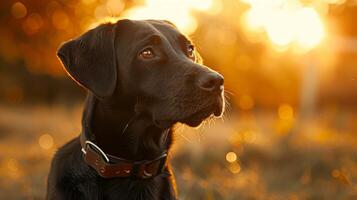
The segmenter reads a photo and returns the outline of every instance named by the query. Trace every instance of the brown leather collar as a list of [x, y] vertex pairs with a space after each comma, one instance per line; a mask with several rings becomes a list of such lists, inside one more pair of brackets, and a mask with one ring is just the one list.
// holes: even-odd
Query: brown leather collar
[[161, 155], [153, 160], [131, 161], [107, 154], [103, 151], [93, 142], [87, 139], [85, 131], [81, 133], [80, 140], [82, 149], [81, 149], [84, 155], [84, 159], [87, 164], [96, 170], [99, 175], [104, 178], [114, 178], [118, 177], [127, 178], [129, 177], [134, 178], [140, 178], [145, 179], [154, 177], [160, 174], [164, 171], [166, 165], [167, 157], [167, 152], [165, 152]]

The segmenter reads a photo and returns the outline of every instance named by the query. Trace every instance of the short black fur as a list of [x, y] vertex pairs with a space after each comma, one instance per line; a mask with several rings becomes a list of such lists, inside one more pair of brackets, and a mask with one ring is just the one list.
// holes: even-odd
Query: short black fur
[[[128, 20], [121, 20], [114, 24], [104, 24], [84, 34], [78, 38], [63, 44], [58, 51], [58, 55], [69, 75], [77, 82], [89, 91], [84, 108], [82, 120], [82, 131], [88, 132], [94, 136], [96, 142], [106, 153], [129, 160], [137, 161], [154, 159], [164, 152], [169, 151], [173, 138], [173, 128], [177, 121], [192, 126], [197, 126], [206, 118], [212, 115], [220, 116], [224, 110], [223, 87], [223, 76], [201, 64], [199, 55], [195, 51], [195, 60], [187, 56], [186, 47], [192, 43], [177, 30], [175, 26], [167, 21], [153, 20], [138, 21]], [[75, 138], [59, 149], [53, 159], [48, 180], [47, 199], [91, 199], [95, 200], [104, 199], [112, 200], [117, 199], [129, 200], [142, 199], [177, 199], [175, 182], [169, 164], [165, 167], [164, 173], [149, 179], [127, 178], [118, 178], [106, 179], [101, 177], [89, 166], [84, 161], [79, 138]], [[141, 52], [149, 47], [155, 56], [151, 59], [142, 59]]]

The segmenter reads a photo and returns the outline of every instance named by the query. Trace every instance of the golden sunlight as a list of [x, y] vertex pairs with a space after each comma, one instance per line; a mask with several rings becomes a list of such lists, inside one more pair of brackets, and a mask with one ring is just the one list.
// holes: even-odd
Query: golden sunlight
[[27, 9], [24, 4], [21, 3], [21, 2], [17, 2], [13, 4], [11, 10], [13, 16], [17, 19], [25, 17], [27, 13]]
[[236, 174], [240, 172], [241, 170], [241, 165], [240, 167], [239, 163], [235, 162], [233, 164], [232, 162], [229, 166], [229, 170], [234, 174]]
[[279, 106], [278, 111], [278, 115], [281, 120], [292, 120], [294, 117], [294, 111], [292, 107], [288, 104], [283, 104]]
[[197, 26], [197, 22], [192, 13], [194, 11], [210, 11], [213, 7], [213, 0], [146, 0], [144, 5], [133, 8], [124, 13], [125, 17], [133, 19], [166, 19], [172, 22], [183, 32], [187, 34], [191, 34], [196, 30]]
[[231, 163], [235, 162], [237, 159], [237, 155], [233, 152], [228, 152], [226, 155], [226, 160]]
[[293, 45], [304, 50], [308, 50], [319, 44], [325, 35], [324, 25], [321, 17], [313, 7], [306, 7], [297, 0], [281, 1], [272, 1], [246, 0], [245, 2], [249, 4], [251, 7], [247, 12], [245, 16], [245, 23], [248, 29], [248, 30], [256, 32], [265, 32], [271, 42], [279, 47], [284, 47], [289, 45]]
[[38, 140], [38, 142], [41, 148], [45, 149], [46, 150], [50, 149], [50, 147], [51, 149], [54, 143], [53, 138], [51, 135], [47, 134], [44, 134], [40, 136]]

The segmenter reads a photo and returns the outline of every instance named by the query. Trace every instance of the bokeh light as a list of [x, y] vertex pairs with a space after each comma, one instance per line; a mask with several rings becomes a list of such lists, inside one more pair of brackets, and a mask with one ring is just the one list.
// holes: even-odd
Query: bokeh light
[[38, 142], [41, 148], [45, 149], [46, 150], [52, 148], [54, 143], [53, 138], [50, 134], [44, 134], [40, 136], [38, 140]]
[[293, 119], [294, 115], [294, 111], [292, 107], [290, 105], [286, 104], [283, 104], [279, 106], [278, 111], [278, 115], [280, 119], [285, 120], [289, 120]]
[[17, 2], [13, 4], [11, 10], [13, 17], [18, 19], [21, 18], [25, 17], [27, 13], [27, 9], [24, 4], [20, 2]]
[[14, 173], [17, 173], [19, 169], [19, 166], [18, 161], [12, 158], [7, 161], [7, 166], [8, 170]]
[[244, 110], [249, 110], [253, 108], [254, 106], [254, 101], [252, 97], [248, 95], [242, 95], [239, 99], [239, 100], [238, 104], [241, 109]]
[[42, 16], [37, 13], [31, 13], [26, 19], [23, 24], [23, 29], [26, 34], [31, 35], [37, 33], [42, 26], [43, 24]]
[[241, 167], [239, 163], [235, 162], [233, 164], [232, 162], [229, 166], [229, 170], [234, 174], [236, 174], [240, 172], [241, 171]]
[[70, 23], [70, 20], [68, 16], [64, 11], [60, 10], [55, 10], [52, 16], [52, 24], [53, 24], [55, 28], [62, 30], [67, 29]]
[[257, 134], [255, 131], [251, 130], [246, 130], [248, 131], [244, 131], [242, 134], [242, 136], [245, 142], [250, 143], [252, 143], [256, 140]]
[[226, 155], [226, 160], [231, 163], [235, 162], [237, 160], [237, 156], [236, 153], [232, 152], [228, 152]]

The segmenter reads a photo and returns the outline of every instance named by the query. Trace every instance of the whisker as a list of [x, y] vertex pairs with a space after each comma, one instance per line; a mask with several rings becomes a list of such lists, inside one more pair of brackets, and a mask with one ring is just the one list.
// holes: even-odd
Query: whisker
[[230, 99], [232, 98], [228, 95], [230, 94], [225, 93], [224, 94], [225, 99]]
[[225, 120], [225, 115], [222, 115], [222, 117], [220, 117], [220, 119], [224, 124]]
[[[201, 143], [202, 135], [202, 131], [203, 133], [204, 128], [200, 128], [196, 133], [196, 134], [198, 137], [198, 142]], [[202, 125], [205, 126], [205, 123]]]
[[226, 109], [228, 109], [228, 111], [232, 111], [230, 110], [232, 107], [232, 106], [230, 102], [229, 102], [227, 98], [224, 99]]
[[233, 96], [234, 96], [236, 95], [232, 92], [226, 89], [225, 88], [224, 93], [227, 93]]
[[208, 125], [210, 129], [211, 127], [212, 122], [216, 121], [213, 119], [215, 118], [211, 116], [208, 120]]
[[192, 141], [188, 138], [182, 134], [179, 134], [181, 137], [190, 143], [192, 143]]

